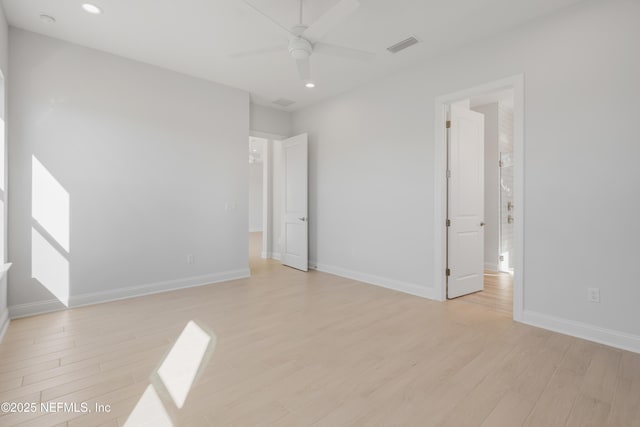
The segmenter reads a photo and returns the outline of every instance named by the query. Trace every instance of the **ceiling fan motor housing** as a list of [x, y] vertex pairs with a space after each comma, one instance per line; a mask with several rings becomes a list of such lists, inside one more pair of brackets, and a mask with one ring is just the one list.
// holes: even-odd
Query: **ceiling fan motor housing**
[[313, 48], [310, 42], [303, 38], [294, 38], [290, 40], [288, 48], [290, 54], [294, 59], [298, 60], [302, 59], [306, 59], [312, 54]]

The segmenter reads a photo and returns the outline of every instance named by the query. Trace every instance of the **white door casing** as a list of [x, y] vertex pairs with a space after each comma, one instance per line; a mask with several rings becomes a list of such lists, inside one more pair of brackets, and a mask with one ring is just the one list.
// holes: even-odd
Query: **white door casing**
[[448, 180], [448, 263], [447, 298], [453, 298], [483, 290], [484, 286], [484, 116], [476, 111], [451, 106], [448, 151], [448, 168], [450, 172]]
[[283, 244], [281, 258], [282, 264], [304, 271], [308, 271], [308, 139], [307, 134], [301, 134], [282, 141], [283, 163], [283, 191], [284, 197], [282, 239]]

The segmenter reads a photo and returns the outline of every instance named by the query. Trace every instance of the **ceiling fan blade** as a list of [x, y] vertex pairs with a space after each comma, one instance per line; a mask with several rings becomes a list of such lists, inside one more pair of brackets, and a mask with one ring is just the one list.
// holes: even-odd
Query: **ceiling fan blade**
[[255, 12], [259, 15], [263, 17], [265, 21], [267, 21], [273, 26], [277, 27], [281, 31], [285, 33], [287, 37], [296, 36], [290, 30], [265, 13], [261, 10], [256, 7], [247, 0], [243, 0], [244, 5], [245, 4]]
[[362, 61], [371, 61], [375, 59], [376, 55], [375, 53], [360, 50], [339, 46], [329, 44], [321, 42], [317, 42], [314, 46], [313, 52], [323, 54], [344, 58]]
[[229, 55], [230, 58], [243, 58], [253, 56], [257, 56], [269, 53], [280, 52], [287, 52], [287, 46], [281, 45], [280, 46], [276, 46], [259, 49], [252, 50], [234, 53]]
[[339, 23], [353, 13], [359, 6], [359, 0], [340, 0], [337, 4], [322, 16], [308, 28], [304, 31], [303, 36], [312, 41], [316, 42], [324, 38], [327, 33]]
[[299, 75], [301, 80], [306, 83], [311, 82], [310, 62], [308, 58], [304, 59], [302, 59], [296, 60], [296, 63]]

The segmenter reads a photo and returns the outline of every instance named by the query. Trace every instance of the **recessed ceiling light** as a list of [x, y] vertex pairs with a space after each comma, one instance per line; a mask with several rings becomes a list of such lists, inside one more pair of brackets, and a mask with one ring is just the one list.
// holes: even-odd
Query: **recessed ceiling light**
[[307, 82], [305, 85], [306, 88], [315, 88], [315, 83], [311, 82]]
[[101, 14], [102, 12], [102, 10], [97, 6], [93, 4], [89, 3], [84, 3], [83, 5], [82, 3], [82, 8], [87, 12], [93, 14]]
[[56, 22], [56, 19], [53, 17], [49, 15], [45, 14], [40, 14], [40, 20], [45, 23], [50, 24], [52, 24]]

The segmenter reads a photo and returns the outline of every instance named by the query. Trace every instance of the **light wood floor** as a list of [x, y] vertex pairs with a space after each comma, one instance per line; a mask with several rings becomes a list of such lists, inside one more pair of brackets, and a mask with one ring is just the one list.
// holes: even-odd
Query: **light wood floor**
[[481, 305], [487, 309], [504, 315], [509, 318], [513, 318], [513, 276], [509, 273], [485, 271], [484, 282], [484, 290], [458, 298], [457, 301]]
[[318, 272], [302, 273], [270, 261], [253, 259], [253, 278], [121, 301], [12, 321], [0, 351], [0, 402], [98, 402], [111, 405], [111, 413], [25, 413], [0, 416], [0, 425], [80, 426], [101, 425], [123, 425], [149, 386], [151, 376], [190, 320], [216, 333], [216, 348], [179, 411], [160, 390], [160, 401], [147, 403], [149, 426], [162, 425], [156, 418], [166, 409], [175, 425], [188, 426], [508, 426], [640, 426], [640, 356], [520, 324], [482, 306], [458, 301], [439, 303]]

